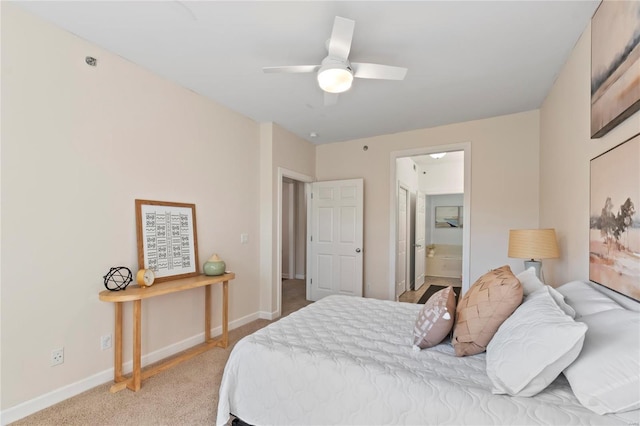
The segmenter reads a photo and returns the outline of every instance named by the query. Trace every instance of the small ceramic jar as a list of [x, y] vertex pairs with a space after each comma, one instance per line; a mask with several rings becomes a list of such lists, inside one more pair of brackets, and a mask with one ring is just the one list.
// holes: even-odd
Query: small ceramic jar
[[215, 276], [224, 274], [226, 266], [224, 261], [221, 260], [217, 254], [213, 254], [204, 264], [203, 270], [205, 275], [210, 276]]

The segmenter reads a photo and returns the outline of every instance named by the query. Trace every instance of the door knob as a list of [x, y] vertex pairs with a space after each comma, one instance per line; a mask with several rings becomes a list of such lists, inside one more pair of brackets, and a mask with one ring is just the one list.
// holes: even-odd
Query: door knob
[[361, 251], [361, 249], [360, 248], [356, 248], [355, 252], [356, 250], [356, 253], [360, 253]]

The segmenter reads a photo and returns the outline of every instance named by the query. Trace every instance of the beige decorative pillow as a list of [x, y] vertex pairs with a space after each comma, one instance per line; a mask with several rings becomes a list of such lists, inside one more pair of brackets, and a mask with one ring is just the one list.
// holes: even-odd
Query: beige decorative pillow
[[477, 280], [459, 302], [457, 308], [452, 342], [457, 356], [464, 356], [477, 354], [485, 351], [486, 347], [499, 327], [514, 311], [521, 304], [523, 297], [523, 287], [511, 271], [510, 266], [506, 265], [485, 274]]
[[414, 327], [414, 344], [423, 349], [438, 345], [449, 334], [453, 326], [456, 306], [455, 301], [455, 293], [452, 286], [450, 286], [433, 294], [427, 301], [419, 314]]

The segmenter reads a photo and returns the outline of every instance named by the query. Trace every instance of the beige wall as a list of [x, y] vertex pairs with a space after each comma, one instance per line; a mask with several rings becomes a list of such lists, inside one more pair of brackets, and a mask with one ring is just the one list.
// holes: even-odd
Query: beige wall
[[[143, 198], [196, 203], [200, 262], [216, 251], [239, 276], [231, 285], [230, 318], [236, 322], [277, 311], [277, 192], [279, 167], [320, 180], [365, 178], [365, 296], [387, 299], [389, 292], [389, 234], [390, 164], [391, 152], [471, 142], [471, 282], [488, 269], [509, 263], [516, 273], [522, 270], [522, 260], [506, 258], [509, 228], [556, 227], [561, 248], [561, 259], [545, 261], [545, 276], [552, 285], [588, 277], [589, 160], [640, 131], [640, 117], [637, 113], [600, 140], [589, 140], [589, 92], [590, 28], [584, 33], [540, 110], [316, 147], [272, 123], [260, 125], [22, 12], [10, 3], [2, 2], [2, 130], [1, 184], [2, 202], [1, 318], [2, 410], [112, 368], [113, 353], [99, 350], [100, 335], [113, 332], [113, 307], [98, 300], [103, 276], [110, 266], [127, 265], [135, 272], [137, 260], [133, 199]], [[152, 352], [202, 333], [202, 293], [195, 291], [143, 303], [143, 353]], [[50, 350], [65, 347], [65, 364], [49, 368]], [[98, 67], [92, 69], [83, 62], [86, 55], [98, 57]], [[249, 233], [249, 244], [240, 245], [239, 233]], [[220, 290], [214, 290], [214, 308], [220, 301]], [[130, 328], [131, 315], [126, 309], [125, 330]], [[125, 359], [130, 359], [130, 344], [125, 344]]]
[[[258, 293], [259, 175], [259, 128], [258, 124], [34, 17], [8, 2], [2, 2], [2, 166], [2, 305], [2, 410], [113, 367], [113, 351], [100, 351], [100, 335], [113, 333], [113, 305], [98, 301], [98, 293], [104, 289], [102, 276], [113, 266], [124, 265], [137, 271], [134, 198], [196, 203], [200, 265], [215, 251], [238, 276], [230, 287], [230, 319], [237, 320], [257, 313], [259, 306]], [[143, 302], [143, 350], [145, 354], [203, 333], [204, 290], [196, 290]], [[65, 362], [61, 366], [49, 367], [50, 350], [64, 346]], [[85, 65], [85, 55], [98, 57], [98, 66], [94, 68]], [[214, 310], [220, 304], [221, 292], [217, 287], [213, 293]], [[130, 306], [126, 307], [125, 330], [131, 330]], [[250, 234], [249, 244], [240, 245], [240, 233]], [[131, 347], [127, 340], [124, 360], [131, 360]], [[220, 319], [214, 316], [213, 327], [220, 326]]]
[[[544, 261], [545, 276], [552, 285], [559, 285], [571, 280], [588, 280], [589, 198], [589, 175], [590, 159], [610, 149], [640, 131], [640, 113], [636, 113], [600, 139], [590, 140], [590, 26], [581, 37], [543, 104], [540, 113], [540, 227], [555, 227], [559, 241], [561, 258]], [[640, 180], [640, 172], [634, 177]]]
[[[385, 299], [389, 296], [390, 202], [390, 152], [466, 142], [471, 142], [471, 180], [470, 279], [471, 283], [490, 268], [510, 264], [516, 273], [523, 269], [522, 260], [507, 258], [508, 229], [513, 228], [536, 227], [538, 223], [539, 115], [537, 110], [522, 113], [340, 143], [321, 145], [316, 149], [316, 175], [319, 180], [364, 178], [364, 241], [365, 296]], [[368, 151], [363, 150], [363, 145], [368, 145]]]
[[277, 264], [275, 255], [278, 251], [277, 243], [278, 233], [277, 213], [278, 205], [278, 169], [282, 168], [311, 178], [315, 177], [315, 146], [273, 123], [261, 123], [260, 128], [260, 222], [261, 226], [260, 245], [260, 305], [263, 316], [273, 317], [277, 311], [278, 289]]

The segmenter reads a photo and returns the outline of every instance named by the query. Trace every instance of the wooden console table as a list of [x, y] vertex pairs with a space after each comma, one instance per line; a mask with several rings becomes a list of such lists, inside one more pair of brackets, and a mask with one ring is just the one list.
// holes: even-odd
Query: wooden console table
[[[114, 376], [115, 383], [109, 390], [113, 393], [128, 388], [137, 392], [141, 387], [141, 381], [208, 350], [214, 347], [226, 348], [228, 344], [228, 282], [236, 277], [234, 273], [227, 273], [219, 276], [208, 276], [202, 275], [158, 283], [146, 288], [131, 286], [121, 291], [102, 291], [99, 295], [100, 301], [111, 302], [115, 303]], [[189, 349], [180, 355], [161, 364], [142, 370], [141, 365], [141, 300], [205, 286], [205, 342]], [[122, 374], [123, 358], [122, 354], [123, 314], [123, 303], [133, 301], [133, 370], [131, 376], [127, 377]], [[211, 339], [211, 284], [223, 283], [222, 322], [222, 335], [217, 339]]]

